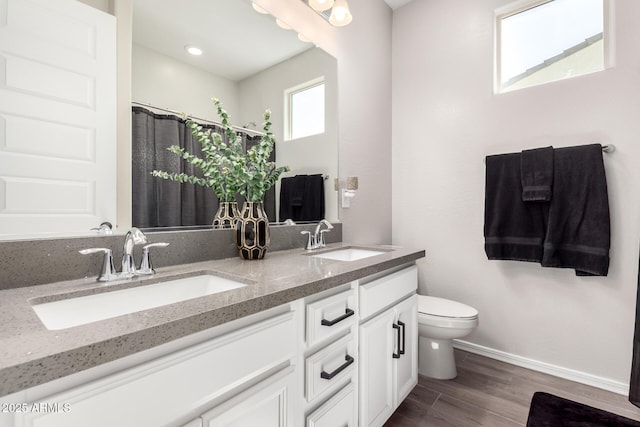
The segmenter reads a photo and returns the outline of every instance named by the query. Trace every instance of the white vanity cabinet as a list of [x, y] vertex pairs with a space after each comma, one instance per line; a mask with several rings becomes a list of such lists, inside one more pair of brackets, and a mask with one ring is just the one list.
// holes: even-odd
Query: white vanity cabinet
[[14, 425], [22, 427], [84, 427], [169, 426], [182, 425], [191, 419], [197, 426], [201, 417], [205, 425], [256, 425], [244, 421], [255, 419], [264, 420], [260, 425], [275, 427], [293, 425], [293, 396], [297, 396], [295, 364], [297, 349], [296, 335], [298, 328], [294, 311], [290, 311], [226, 333], [207, 341], [47, 397], [36, 403], [49, 404], [53, 403], [68, 404], [68, 410], [55, 412], [30, 412], [16, 414]]
[[0, 414], [0, 427], [147, 427], [173, 426], [190, 427], [234, 426], [293, 427], [381, 426], [417, 383], [417, 266], [411, 265], [387, 271], [355, 281], [167, 343], [160, 346], [2, 398], [0, 403], [12, 401], [49, 410]]
[[359, 329], [360, 355], [359, 374], [359, 410], [360, 426], [382, 426], [417, 383], [417, 297], [415, 293], [417, 288], [417, 268], [413, 266], [376, 279], [360, 286], [360, 305], [362, 322]]

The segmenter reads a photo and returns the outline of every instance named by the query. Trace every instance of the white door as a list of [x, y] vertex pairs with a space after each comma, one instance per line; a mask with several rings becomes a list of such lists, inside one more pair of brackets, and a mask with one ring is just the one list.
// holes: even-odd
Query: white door
[[417, 342], [418, 337], [417, 324], [417, 295], [415, 295], [395, 306], [396, 318], [396, 324], [401, 328], [396, 332], [400, 334], [402, 351], [399, 358], [395, 359], [394, 368], [394, 383], [395, 407], [399, 406], [415, 386], [418, 380], [418, 355], [417, 351], [418, 347]]
[[0, 235], [87, 231], [104, 221], [115, 222], [116, 110], [115, 17], [74, 0], [0, 0]]
[[393, 356], [396, 333], [392, 326], [394, 322], [394, 310], [390, 309], [368, 321], [360, 326], [360, 349], [359, 374], [360, 391], [359, 395], [360, 403], [360, 426], [382, 426], [394, 411], [393, 386]]
[[294, 411], [294, 402], [297, 397], [295, 391], [296, 377], [294, 368], [290, 367], [266, 379], [237, 396], [206, 413], [202, 417], [204, 427], [293, 427]]

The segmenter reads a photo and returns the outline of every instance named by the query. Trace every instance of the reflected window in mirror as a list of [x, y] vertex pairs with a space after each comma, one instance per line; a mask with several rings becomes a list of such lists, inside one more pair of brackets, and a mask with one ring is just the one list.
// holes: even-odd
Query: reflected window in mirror
[[285, 140], [291, 140], [324, 133], [325, 129], [325, 87], [324, 76], [304, 83], [289, 89], [285, 90]]
[[605, 23], [607, 0], [536, 0], [516, 2], [496, 11], [496, 92], [499, 93], [548, 83], [604, 70], [607, 66], [607, 29]]

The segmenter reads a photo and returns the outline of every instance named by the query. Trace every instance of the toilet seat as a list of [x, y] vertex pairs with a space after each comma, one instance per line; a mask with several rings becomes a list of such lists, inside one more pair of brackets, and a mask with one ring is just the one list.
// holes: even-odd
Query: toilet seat
[[418, 295], [418, 317], [429, 319], [437, 320], [437, 318], [451, 320], [473, 320], [478, 318], [478, 310], [465, 304], [456, 301], [452, 301], [444, 298], [432, 297], [424, 295]]

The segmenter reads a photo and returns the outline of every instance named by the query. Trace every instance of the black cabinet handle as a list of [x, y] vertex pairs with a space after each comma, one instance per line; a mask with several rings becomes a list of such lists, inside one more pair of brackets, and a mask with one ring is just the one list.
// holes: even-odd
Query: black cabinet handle
[[321, 325], [326, 326], [332, 326], [351, 316], [355, 314], [354, 310], [348, 308], [345, 310], [345, 314], [338, 317], [332, 320], [328, 320], [324, 319], [321, 320]]
[[401, 357], [399, 356], [404, 353], [401, 352], [401, 339], [400, 326], [395, 323], [391, 324], [396, 331], [397, 329], [397, 336], [396, 334], [397, 340], [397, 345], [398, 353], [393, 352], [392, 356], [397, 359]]
[[330, 373], [328, 373], [323, 370], [321, 373], [321, 378], [324, 379], [330, 380], [341, 372], [354, 362], [354, 358], [351, 356], [347, 354], [346, 356], [345, 354], [345, 363], [340, 366]]
[[406, 325], [404, 322], [400, 321], [397, 321], [398, 325], [402, 328], [402, 345], [401, 349], [399, 346], [399, 353], [400, 355], [404, 355], [405, 353], [405, 343], [406, 345], [405, 339], [406, 339], [405, 335]]

